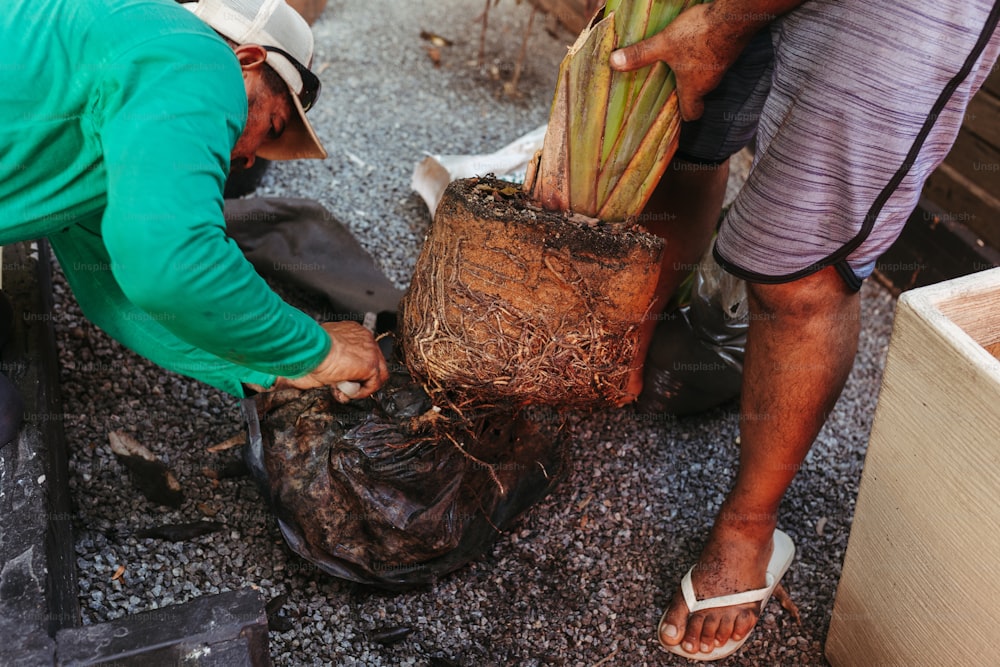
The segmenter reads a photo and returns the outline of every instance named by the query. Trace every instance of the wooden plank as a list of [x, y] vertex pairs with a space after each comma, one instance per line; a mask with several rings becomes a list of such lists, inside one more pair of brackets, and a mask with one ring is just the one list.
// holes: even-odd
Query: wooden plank
[[[47, 537], [48, 597], [50, 611], [49, 632], [53, 634], [60, 629], [82, 624], [79, 602], [75, 544], [71, 523], [74, 507], [70, 491], [69, 452], [64, 431], [63, 406], [60, 390], [60, 370], [52, 315], [54, 307], [51, 268], [51, 251], [47, 241], [38, 241], [35, 277], [35, 296], [38, 312], [50, 315], [33, 327], [27, 347], [37, 368], [36, 400], [38, 406], [51, 417], [38, 425], [45, 445], [49, 529]], [[27, 263], [33, 253], [30, 244], [22, 243], [15, 246], [22, 263]]]
[[56, 637], [60, 664], [83, 666], [112, 664], [139, 667], [150, 665], [187, 665], [193, 667], [220, 667], [237, 664], [252, 667], [265, 667], [271, 665], [268, 648], [267, 621], [263, 599], [259, 591], [250, 588], [199, 597], [182, 604], [168, 606], [103, 623], [61, 630]]
[[988, 76], [981, 89], [988, 92], [993, 95], [1000, 97], [1000, 64], [998, 64], [993, 67], [992, 73]]
[[[893, 665], [1000, 665], [1000, 643], [995, 642], [995, 629], [1000, 623], [1000, 579], [989, 575], [989, 558], [1000, 550], [1000, 505], [996, 501], [996, 490], [1000, 485], [1000, 453], [995, 444], [1000, 425], [1000, 361], [990, 356], [972, 334], [1000, 332], [1000, 268], [902, 294], [898, 303], [894, 327], [826, 647], [826, 656], [834, 667]], [[941, 641], [959, 635], [962, 642]]]
[[311, 26], [320, 17], [327, 3], [327, 0], [287, 0], [288, 4], [300, 14]]
[[1000, 98], [984, 90], [982, 90], [970, 100], [963, 123], [962, 131], [970, 133], [977, 137], [994, 149], [993, 158], [1000, 161]]
[[50, 258], [46, 242], [16, 243], [4, 248], [4, 289], [17, 316], [13, 319], [10, 336], [3, 348], [0, 369], [19, 389], [24, 401], [25, 421], [16, 442], [0, 450], [0, 551], [0, 634], [10, 641], [0, 642], [0, 664], [43, 664], [39, 657], [55, 650], [51, 637], [57, 630], [81, 624], [71, 519], [74, 509], [70, 498], [68, 457], [63, 430], [63, 409], [59, 398], [58, 367], [53, 329]]
[[540, 10], [553, 17], [571, 33], [575, 35], [580, 33], [587, 25], [598, 9], [603, 3], [598, 0], [530, 0], [532, 4]]
[[991, 268], [1000, 266], [1000, 250], [987, 246], [980, 247], [977, 236], [962, 224], [923, 198], [919, 205], [910, 216], [899, 238], [879, 259], [876, 268], [876, 277], [895, 293], [940, 282]]
[[[929, 178], [923, 190], [923, 196], [945, 212], [948, 219], [961, 223], [980, 236], [983, 244], [1000, 249], [1000, 200], [995, 195], [965, 178], [948, 163], [943, 163]], [[999, 188], [991, 192], [1000, 192]]]
[[970, 132], [963, 130], [959, 134], [953, 146], [943, 162], [952, 168], [970, 182], [990, 193], [1000, 193], [1000, 150]]
[[1000, 152], [1000, 72], [996, 67], [982, 88], [970, 102], [960, 133], [945, 160], [929, 178], [923, 190], [923, 195], [953, 218], [981, 237], [982, 243], [1000, 249]]

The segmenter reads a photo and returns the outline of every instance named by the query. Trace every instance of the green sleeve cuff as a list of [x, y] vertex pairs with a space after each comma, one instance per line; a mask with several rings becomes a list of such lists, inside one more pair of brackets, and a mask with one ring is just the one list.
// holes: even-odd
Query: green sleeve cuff
[[270, 389], [278, 379], [276, 375], [263, 373], [255, 371], [249, 371], [242, 381], [238, 386], [239, 390], [238, 398], [244, 398], [254, 393], [245, 385], [250, 385], [259, 386], [265, 389]]

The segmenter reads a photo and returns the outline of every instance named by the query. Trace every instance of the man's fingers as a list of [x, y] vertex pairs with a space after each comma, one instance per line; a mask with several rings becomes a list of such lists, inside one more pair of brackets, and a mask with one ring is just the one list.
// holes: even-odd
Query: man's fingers
[[374, 375], [366, 381], [362, 383], [360, 390], [361, 394], [365, 396], [371, 395], [381, 387], [388, 380], [390, 376], [387, 363], [384, 358], [379, 353], [378, 362], [378, 367]]
[[632, 71], [652, 64], [663, 59], [661, 52], [662, 40], [661, 33], [650, 38], [612, 52], [609, 63], [612, 68], [619, 71]]
[[361, 384], [353, 381], [342, 381], [337, 383], [336, 388], [345, 395], [352, 398], [358, 395], [361, 389]]
[[365, 399], [375, 393], [389, 378], [388, 366], [379, 353], [377, 366], [369, 378], [352, 381], [341, 381], [331, 388], [334, 398], [340, 402], [345, 403], [351, 400]]
[[693, 97], [689, 95], [685, 95], [682, 89], [679, 86], [677, 90], [681, 117], [686, 122], [690, 122], [696, 120], [701, 117], [704, 111], [704, 101], [702, 97]]
[[368, 397], [377, 390], [378, 385], [373, 386], [371, 381], [363, 383], [355, 381], [340, 381], [330, 388], [331, 393], [335, 400], [345, 404], [353, 400], [360, 400]]

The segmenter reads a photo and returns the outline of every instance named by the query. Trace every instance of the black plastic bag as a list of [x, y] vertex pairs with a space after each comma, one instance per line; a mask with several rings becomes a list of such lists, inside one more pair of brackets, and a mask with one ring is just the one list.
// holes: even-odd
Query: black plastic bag
[[725, 272], [708, 252], [694, 273], [690, 296], [682, 306], [666, 311], [656, 328], [644, 365], [644, 387], [636, 402], [636, 409], [647, 412], [660, 412], [680, 416], [708, 410], [734, 398], [740, 393], [749, 318], [745, 282]]
[[338, 313], [355, 315], [360, 322], [366, 312], [381, 314], [395, 313], [403, 293], [380, 271], [374, 260], [352, 235], [349, 230], [319, 203], [308, 199], [279, 198], [226, 199], [224, 211], [228, 236], [233, 239], [261, 275], [301, 289], [309, 293], [324, 296]]
[[[245, 458], [276, 516], [289, 548], [325, 572], [337, 577], [396, 590], [428, 583], [483, 554], [516, 519], [553, 489], [562, 470], [561, 419], [551, 413], [498, 411], [460, 414], [434, 411], [430, 399], [397, 360], [389, 381], [372, 398], [341, 405], [324, 389], [264, 393], [244, 401], [250, 436]], [[365, 313], [377, 313], [376, 331], [392, 331], [401, 291], [394, 287], [345, 227], [316, 202], [300, 199], [255, 198], [226, 201], [227, 230], [259, 272], [279, 284], [326, 298], [339, 318], [362, 319]], [[393, 359], [391, 336], [379, 342], [387, 359]]]
[[561, 420], [550, 413], [465, 416], [437, 411], [423, 390], [397, 365], [388, 383], [371, 398], [344, 405], [335, 402], [327, 389], [278, 391], [254, 397], [261, 437], [247, 449], [248, 464], [271, 504], [285, 539], [291, 549], [330, 575], [393, 590], [429, 583], [482, 555], [519, 516], [553, 489], [564, 467], [560, 433]]

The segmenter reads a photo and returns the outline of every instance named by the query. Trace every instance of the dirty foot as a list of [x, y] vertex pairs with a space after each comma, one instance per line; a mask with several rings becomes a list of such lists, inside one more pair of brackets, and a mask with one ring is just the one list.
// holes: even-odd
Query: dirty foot
[[[767, 521], [748, 527], [745, 523], [735, 527], [725, 520], [723, 511], [712, 531], [710, 538], [691, 573], [693, 592], [698, 601], [765, 588], [772, 583], [767, 577], [768, 565], [772, 561], [774, 522]], [[701, 609], [691, 614], [680, 587], [678, 588], [658, 627], [658, 638], [665, 648], [678, 647], [696, 659], [718, 659], [724, 655], [708, 655], [732, 641], [739, 642], [748, 636], [754, 627], [761, 607], [761, 601]], [[772, 573], [779, 577], [787, 566], [786, 562], [779, 572]]]

